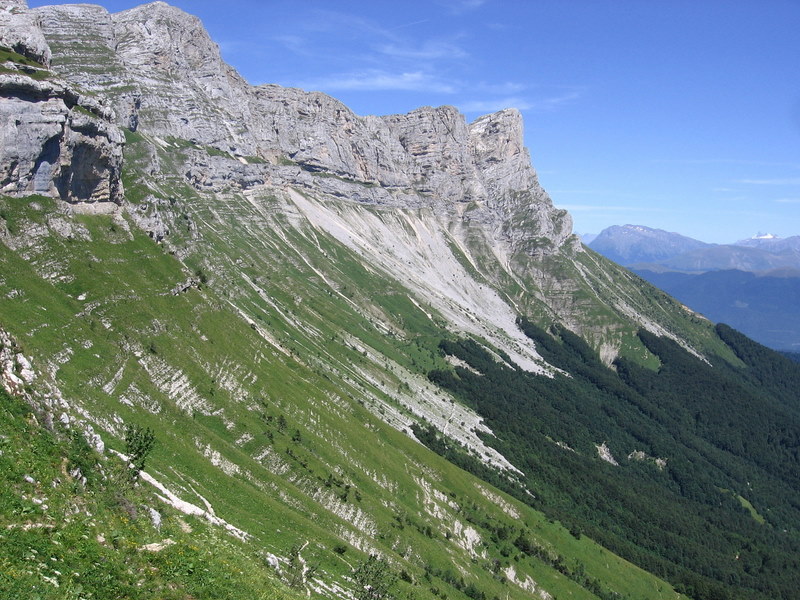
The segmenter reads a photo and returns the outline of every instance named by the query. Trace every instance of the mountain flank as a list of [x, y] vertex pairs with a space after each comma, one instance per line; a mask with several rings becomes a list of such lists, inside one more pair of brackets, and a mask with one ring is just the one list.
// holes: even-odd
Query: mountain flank
[[800, 566], [798, 366], [727, 327], [714, 325], [626, 269], [581, 246], [566, 212], [556, 209], [540, 184], [523, 143], [521, 113], [510, 108], [469, 122], [452, 107], [424, 107], [403, 115], [359, 116], [328, 95], [272, 85], [251, 86], [224, 62], [199, 20], [160, 1], [117, 13], [87, 4], [29, 8], [20, 0], [1, 0], [0, 76], [0, 332], [2, 463], [0, 588], [18, 598], [393, 598], [494, 600], [504, 598], [652, 599], [793, 598]]

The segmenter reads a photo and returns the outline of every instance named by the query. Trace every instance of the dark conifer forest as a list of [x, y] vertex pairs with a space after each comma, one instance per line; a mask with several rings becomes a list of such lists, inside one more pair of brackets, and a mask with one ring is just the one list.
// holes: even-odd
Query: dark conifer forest
[[[569, 374], [537, 375], [517, 369], [471, 340], [441, 340], [440, 351], [465, 361], [470, 367], [430, 371], [429, 379], [449, 390], [485, 417], [494, 434], [485, 438], [526, 474], [519, 482], [490, 472], [460, 449], [445, 443], [430, 430], [416, 432], [428, 446], [498, 485], [569, 527], [574, 535], [586, 534], [637, 564], [664, 577], [697, 600], [752, 598], [796, 598], [800, 568], [800, 365], [747, 338], [726, 325], [718, 325], [715, 332], [742, 362], [735, 366], [721, 359], [701, 360], [669, 339], [641, 330], [638, 337], [660, 362], [657, 371], [620, 358], [609, 369], [583, 340], [563, 327], [548, 332], [521, 317], [517, 323], [551, 364]], [[616, 464], [600, 459], [600, 450], [607, 448]]]

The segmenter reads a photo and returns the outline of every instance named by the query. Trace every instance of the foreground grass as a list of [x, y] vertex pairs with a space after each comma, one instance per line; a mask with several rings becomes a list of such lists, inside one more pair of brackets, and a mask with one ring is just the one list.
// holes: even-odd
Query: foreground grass
[[77, 435], [58, 435], [43, 429], [27, 405], [0, 390], [0, 544], [0, 587], [4, 597], [25, 600], [112, 598], [138, 600], [156, 598], [165, 600], [249, 598], [268, 600], [286, 600], [297, 597], [277, 580], [263, 561], [230, 537], [198, 521], [175, 512], [158, 501], [148, 489], [128, 484], [114, 459], [103, 460]]

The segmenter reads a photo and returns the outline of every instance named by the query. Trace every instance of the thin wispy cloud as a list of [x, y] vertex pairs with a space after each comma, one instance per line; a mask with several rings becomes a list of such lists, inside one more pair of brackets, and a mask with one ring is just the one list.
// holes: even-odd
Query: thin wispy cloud
[[800, 197], [796, 197], [798, 198], [784, 198], [776, 199], [775, 202], [785, 204], [800, 204]]
[[755, 166], [780, 167], [790, 167], [796, 169], [800, 169], [800, 164], [791, 162], [779, 162], [744, 159], [714, 158], [697, 159], [685, 158], [673, 158], [671, 159], [652, 159], [654, 163], [698, 165], [729, 164]]
[[[468, 57], [468, 53], [456, 42], [460, 34], [451, 32], [446, 36], [434, 37], [421, 35], [415, 26], [426, 23], [428, 19], [411, 20], [398, 26], [388, 27], [381, 23], [362, 16], [329, 10], [317, 10], [310, 13], [298, 31], [274, 37], [275, 41], [294, 54], [318, 58], [318, 75], [308, 75], [301, 81], [281, 81], [285, 84], [334, 93], [344, 91], [410, 91], [443, 94], [452, 94], [459, 89], [453, 78], [444, 75], [455, 60], [462, 60]], [[342, 50], [342, 32], [346, 32], [345, 38], [349, 41]]]
[[565, 209], [571, 212], [601, 212], [605, 211], [616, 212], [630, 212], [653, 213], [670, 212], [666, 209], [655, 207], [631, 206], [620, 206], [577, 204], [566, 204], [556, 203], [558, 208]]
[[460, 14], [472, 11], [478, 9], [487, 3], [487, 0], [438, 0], [438, 4], [443, 6], [453, 14]]
[[494, 95], [515, 95], [521, 93], [530, 87], [518, 82], [507, 81], [505, 82], [496, 83], [486, 82], [480, 82], [472, 86], [472, 89], [484, 93]]
[[452, 43], [440, 41], [429, 40], [418, 46], [411, 46], [395, 44], [386, 44], [378, 47], [379, 52], [385, 55], [396, 58], [422, 60], [449, 59], [458, 59], [468, 57], [468, 53], [458, 46]]
[[792, 177], [788, 178], [760, 179], [744, 179], [738, 180], [738, 183], [754, 185], [800, 185], [800, 177]]
[[530, 108], [540, 110], [551, 110], [578, 99], [582, 94], [578, 91], [574, 91], [559, 95], [533, 101]]
[[421, 71], [401, 72], [397, 73], [386, 71], [372, 69], [364, 71], [340, 74], [314, 80], [297, 82], [295, 85], [304, 89], [342, 91], [419, 91], [450, 94], [455, 92], [456, 88], [452, 84], [442, 80], [433, 75]]
[[309, 46], [307, 39], [301, 36], [288, 34], [276, 36], [272, 38], [272, 39], [285, 47], [289, 51], [299, 54], [310, 54], [312, 51]]
[[422, 24], [429, 22], [429, 19], [419, 19], [421, 20], [416, 20], [412, 22], [402, 24], [389, 28], [388, 31], [394, 31]]
[[395, 39], [396, 37], [392, 30], [360, 15], [329, 10], [317, 10], [308, 12], [302, 26], [303, 30], [318, 33], [332, 32], [339, 38], [344, 31], [354, 38], [366, 35], [376, 36], [388, 39]]
[[611, 195], [615, 195], [619, 192], [612, 190], [588, 189], [556, 189], [552, 190], [548, 190], [552, 193], [566, 194], [587, 195], [599, 195], [606, 196]]
[[494, 112], [507, 108], [516, 108], [520, 110], [528, 110], [547, 111], [556, 109], [563, 105], [573, 101], [580, 97], [580, 92], [571, 92], [563, 95], [546, 98], [534, 99], [517, 96], [478, 100], [473, 100], [459, 103], [459, 107], [464, 113], [487, 112]]

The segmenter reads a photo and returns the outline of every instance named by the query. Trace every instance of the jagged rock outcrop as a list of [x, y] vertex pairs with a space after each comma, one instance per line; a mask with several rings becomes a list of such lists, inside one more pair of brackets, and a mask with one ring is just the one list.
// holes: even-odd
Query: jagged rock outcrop
[[[516, 248], [531, 254], [552, 252], [570, 239], [572, 222], [564, 211], [555, 211], [549, 198], [539, 185], [522, 138], [522, 118], [515, 109], [482, 117], [470, 125], [454, 107], [424, 107], [403, 115], [360, 117], [336, 100], [324, 94], [271, 85], [251, 86], [222, 60], [218, 49], [198, 19], [160, 1], [111, 15], [97, 6], [77, 5], [43, 7], [36, 10], [49, 43], [55, 50], [54, 67], [79, 86], [108, 93], [117, 108], [118, 124], [164, 139], [176, 138], [229, 153], [230, 160], [215, 160], [213, 172], [207, 168], [208, 158], [191, 152], [184, 173], [198, 189], [221, 191], [227, 188], [248, 188], [266, 183], [314, 188], [322, 193], [370, 204], [408, 208], [434, 207], [438, 214], [450, 214], [482, 224]], [[102, 72], [86, 73], [83, 64], [102, 66]]]
[[[48, 6], [35, 9], [49, 43], [55, 52], [54, 69], [84, 89], [114, 98], [119, 124], [129, 128], [132, 122], [145, 124], [149, 133], [165, 137], [175, 137], [245, 155], [256, 155], [256, 149], [250, 131], [252, 124], [248, 119], [246, 89], [250, 87], [234, 70], [223, 62], [217, 46], [211, 40], [198, 19], [162, 2], [156, 2], [111, 15], [104, 7], [84, 4]], [[83, 67], [88, 64], [94, 65], [90, 71]]]
[[16, 340], [6, 331], [0, 327], [0, 385], [7, 392], [11, 394], [23, 394], [26, 386], [33, 382], [35, 375], [28, 358], [22, 352], [18, 346]]
[[50, 49], [39, 26], [37, 17], [29, 11], [25, 0], [0, 0], [0, 47], [6, 47], [46, 67], [50, 65], [51, 54]]
[[483, 175], [484, 183], [488, 194], [494, 196], [507, 192], [522, 192], [538, 186], [531, 164], [530, 156], [523, 144], [522, 129], [522, 116], [517, 109], [508, 109], [480, 117], [469, 126], [470, 146], [476, 164]]
[[80, 96], [56, 81], [38, 81], [21, 74], [0, 74], [0, 192], [14, 196], [36, 193], [58, 197], [70, 203], [87, 202], [110, 202], [121, 203], [123, 194], [121, 179], [122, 153], [124, 137], [117, 127], [108, 119], [109, 113], [98, 104]]
[[[18, 72], [0, 73], [0, 193], [17, 196], [37, 193], [57, 197], [71, 203], [122, 202], [123, 192], [121, 180], [122, 152], [125, 137], [114, 123], [114, 112], [99, 101], [83, 94], [46, 72], [19, 70]], [[10, 15], [13, 34], [0, 28], [3, 45], [12, 45], [17, 53], [49, 64], [50, 52], [38, 27], [38, 17], [28, 12], [24, 2], [5, 2], [0, 8]]]

